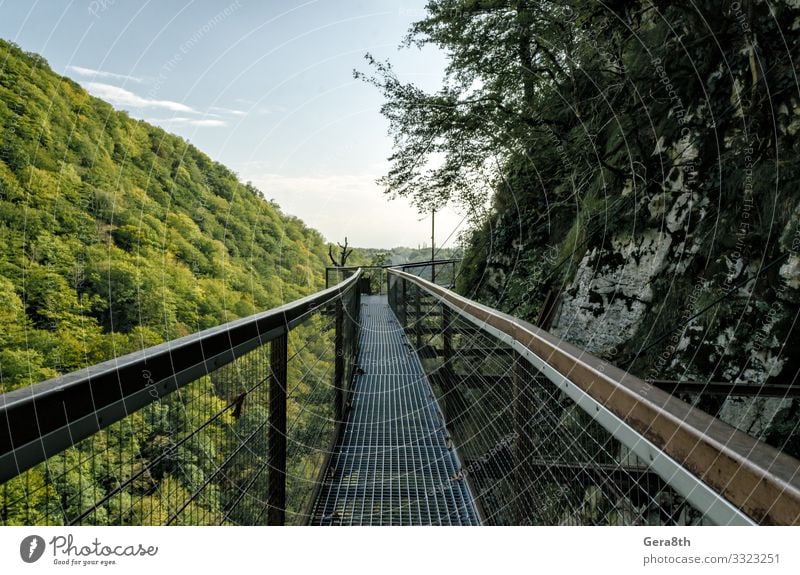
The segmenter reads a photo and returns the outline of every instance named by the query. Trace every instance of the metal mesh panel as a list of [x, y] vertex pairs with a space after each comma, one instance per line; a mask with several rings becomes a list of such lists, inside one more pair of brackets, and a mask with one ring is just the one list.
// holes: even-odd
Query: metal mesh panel
[[[149, 355], [127, 356], [124, 371], [101, 367], [87, 375], [70, 376], [40, 385], [42, 404], [13, 391], [3, 405], [9, 431], [3, 436], [3, 458], [28, 457], [29, 465], [52, 453], [57, 454], [0, 485], [0, 524], [319, 524], [323, 525], [708, 524], [711, 518], [689, 505], [671, 486], [594, 419], [594, 408], [581, 407], [484, 326], [477, 326], [415, 283], [390, 273], [387, 296], [360, 297], [354, 277], [343, 293], [335, 288], [292, 307], [291, 326], [286, 326], [286, 310], [266, 314], [270, 322], [234, 344], [227, 339], [233, 331], [198, 334], [204, 346], [183, 349], [182, 355], [173, 355], [173, 341]], [[118, 384], [140, 395], [120, 395], [146, 406], [134, 412], [109, 410], [106, 402], [99, 412], [95, 399]], [[30, 447], [58, 433], [60, 451], [41, 448], [38, 460]], [[205, 344], [216, 338], [214, 361], [184, 351], [198, 349], [206, 356]], [[89, 429], [78, 419], [65, 417], [71, 410], [98, 423]], [[19, 471], [2, 468], [4, 479]], [[614, 415], [601, 420], [611, 430]], [[160, 373], [157, 383], [148, 368]]]
[[[4, 524], [115, 524], [121, 525], [210, 524], [226, 522], [227, 501], [221, 496], [221, 486], [231, 487], [248, 479], [241, 465], [246, 454], [265, 452], [266, 431], [251, 423], [253, 415], [266, 400], [266, 380], [269, 368], [262, 349], [257, 349], [232, 363], [174, 392], [2, 485], [3, 505], [0, 517]], [[239, 396], [247, 393], [248, 410], [243, 414]], [[232, 515], [242, 517], [243, 506]]]
[[[155, 401], [6, 482], [0, 486], [0, 525], [48, 525], [71, 524], [119, 525], [165, 525], [264, 524], [267, 520], [269, 475], [276, 472], [268, 446], [269, 424], [270, 342]], [[302, 524], [334, 437], [336, 423], [333, 386], [335, 303], [309, 314], [288, 336], [287, 423], [286, 522]], [[354, 322], [348, 322], [342, 332], [345, 368], [352, 368]], [[352, 316], [359, 294], [352, 292], [345, 295], [345, 307]]]
[[460, 464], [451, 444], [441, 413], [421, 365], [384, 297], [373, 296], [362, 299], [359, 365], [353, 387], [353, 395], [344, 433], [338, 445], [318, 500], [314, 518], [315, 525], [455, 525], [476, 524], [478, 519], [468, 487], [458, 472]]
[[400, 278], [390, 280], [390, 300], [423, 358], [423, 365], [433, 385], [434, 395], [440, 404], [455, 447], [463, 464], [460, 472], [473, 489], [485, 523], [500, 525], [648, 525], [701, 524], [709, 521], [681, 497], [605, 429], [507, 345], [439, 303], [437, 299]]

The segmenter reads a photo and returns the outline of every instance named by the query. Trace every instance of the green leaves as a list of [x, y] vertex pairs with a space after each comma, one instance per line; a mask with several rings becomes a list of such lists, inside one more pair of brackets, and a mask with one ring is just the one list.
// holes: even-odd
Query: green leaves
[[[264, 199], [260, 191], [177, 136], [132, 119], [89, 95], [72, 81], [54, 75], [40, 58], [27, 55], [13, 45], [0, 41], [0, 364], [0, 394], [290, 301], [324, 287], [325, 247], [322, 236]], [[66, 515], [73, 518], [128, 479], [133, 481], [84, 520], [89, 524], [165, 523], [230, 453], [234, 423], [248, 430], [263, 426], [265, 407], [251, 401], [238, 423], [227, 413], [228, 398], [202, 379], [192, 384], [196, 398], [175, 394], [140, 411], [4, 485], [0, 493], [0, 524], [61, 523]], [[214, 483], [178, 519], [179, 524], [198, 520], [220, 524], [223, 497]], [[320, 377], [328, 377], [331, 362], [318, 360], [331, 346], [303, 354], [306, 364], [319, 363]], [[217, 411], [224, 414], [172, 453], [176, 438], [198, 429]], [[167, 456], [148, 471], [147, 466], [167, 452]]]
[[[22, 345], [14, 334], [24, 326], [42, 335], [32, 338], [46, 346], [45, 356], [37, 357], [35, 348], [25, 357], [35, 375], [41, 369], [71, 370], [83, 366], [98, 348], [109, 353], [116, 346], [100, 343], [143, 327], [166, 339], [283, 303], [284, 299], [315, 291], [323, 282], [324, 246], [320, 235], [265, 201], [255, 187], [238, 182], [232, 172], [177, 137], [116, 112], [69, 81], [53, 74], [41, 61], [0, 40], [0, 126], [0, 219], [3, 243], [1, 275], [13, 288], [5, 297], [9, 299], [6, 346]], [[69, 336], [52, 346], [50, 335], [61, 329], [77, 334], [79, 342]], [[265, 289], [280, 278], [281, 290]], [[89, 345], [89, 352], [77, 353], [83, 345]]]

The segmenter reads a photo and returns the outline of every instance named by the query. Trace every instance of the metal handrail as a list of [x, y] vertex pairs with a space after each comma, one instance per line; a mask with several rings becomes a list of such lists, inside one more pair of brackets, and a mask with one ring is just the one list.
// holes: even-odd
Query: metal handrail
[[483, 330], [507, 342], [610, 432], [650, 464], [651, 468], [678, 492], [718, 523], [800, 524], [800, 461], [746, 434], [638, 378], [524, 321], [473, 301], [412, 274], [390, 268], [390, 274], [414, 284]]
[[[384, 285], [384, 277], [388, 269], [399, 269], [403, 271], [430, 267], [432, 278], [436, 276], [436, 267], [451, 265], [453, 277], [457, 276], [455, 265], [462, 261], [457, 258], [451, 258], [449, 259], [432, 260], [399, 264], [372, 265], [356, 266], [327, 266], [325, 269], [325, 277], [326, 287], [329, 285], [331, 272], [342, 275], [361, 270], [366, 273], [375, 272], [379, 273], [378, 283], [382, 292]], [[388, 283], [386, 286], [388, 290]]]
[[0, 483], [4, 482], [153, 402], [287, 332], [323, 306], [340, 299], [356, 287], [361, 273], [357, 273], [336, 285], [279, 307], [163, 343], [30, 386], [0, 395]]
[[457, 263], [462, 260], [458, 258], [449, 258], [451, 259], [429, 260], [396, 264], [371, 265], [357, 266], [326, 266], [326, 270], [332, 270], [351, 271], [359, 269], [393, 269], [409, 267], [426, 267], [432, 264], [435, 265]]

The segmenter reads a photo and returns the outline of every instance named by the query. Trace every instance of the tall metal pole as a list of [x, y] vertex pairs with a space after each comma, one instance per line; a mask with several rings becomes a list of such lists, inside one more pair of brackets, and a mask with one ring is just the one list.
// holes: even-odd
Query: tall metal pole
[[435, 210], [432, 210], [431, 239], [431, 282], [435, 284], [435, 267], [434, 263], [435, 255]]

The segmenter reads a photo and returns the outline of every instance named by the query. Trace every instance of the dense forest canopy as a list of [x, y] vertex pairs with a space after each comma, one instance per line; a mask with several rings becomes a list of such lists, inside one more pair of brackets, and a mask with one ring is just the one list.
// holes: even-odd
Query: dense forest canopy
[[250, 184], [241, 184], [230, 170], [211, 159], [183, 139], [130, 117], [87, 93], [71, 80], [54, 74], [43, 59], [0, 40], [0, 234], [0, 363], [3, 391], [28, 384], [152, 344], [271, 308], [322, 287], [328, 251], [321, 235], [279, 209]]
[[[431, 260], [431, 249], [427, 247], [414, 248], [402, 247], [397, 247], [389, 249], [369, 248], [361, 248], [355, 247], [348, 265], [395, 265], [427, 261]], [[459, 258], [462, 252], [459, 247], [447, 247], [443, 248], [435, 247], [434, 251], [435, 259], [440, 260]]]

